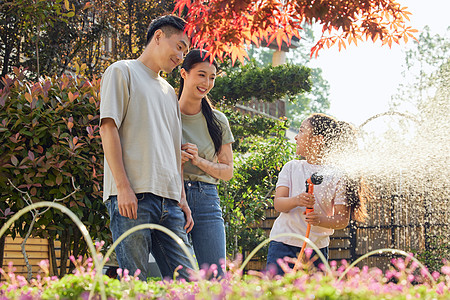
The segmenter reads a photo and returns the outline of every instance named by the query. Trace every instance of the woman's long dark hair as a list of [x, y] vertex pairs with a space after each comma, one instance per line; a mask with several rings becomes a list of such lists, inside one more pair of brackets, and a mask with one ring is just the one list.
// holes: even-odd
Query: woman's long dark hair
[[[206, 95], [202, 100], [201, 107], [203, 116], [204, 115], [209, 133], [214, 145], [216, 155], [219, 153], [222, 145], [222, 127], [219, 121], [215, 115], [212, 109], [213, 107]], [[198, 63], [205, 62], [206, 56], [207, 51], [196, 49], [192, 49], [186, 56], [181, 67], [181, 68], [187, 70], [185, 71], [189, 73], [192, 67]], [[183, 91], [184, 84], [184, 80], [181, 76], [180, 81], [180, 87], [178, 93], [178, 99], [180, 99]], [[216, 71], [219, 69], [215, 60], [211, 63], [216, 67]]]

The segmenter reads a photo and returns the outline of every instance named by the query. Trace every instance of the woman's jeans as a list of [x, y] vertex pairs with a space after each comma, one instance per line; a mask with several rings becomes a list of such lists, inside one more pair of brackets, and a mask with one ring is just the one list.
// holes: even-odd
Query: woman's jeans
[[[128, 269], [132, 276], [138, 268], [141, 272], [139, 278], [145, 281], [149, 276], [150, 269], [149, 254], [152, 253], [163, 277], [173, 277], [174, 270], [180, 265], [184, 268], [177, 271], [182, 278], [188, 279], [189, 275], [186, 269], [193, 269], [188, 257], [176, 241], [166, 234], [156, 229], [143, 229], [133, 233], [125, 238], [115, 249], [119, 266], [123, 269]], [[190, 244], [184, 227], [186, 223], [185, 216], [177, 201], [165, 198], [149, 193], [136, 194], [138, 201], [137, 219], [130, 219], [120, 215], [117, 203], [117, 196], [112, 196], [105, 202], [110, 216], [110, 227], [114, 242], [125, 232], [129, 229], [138, 225], [151, 223], [160, 225], [169, 229], [182, 239], [184, 243], [193, 255], [193, 250]]]
[[[274, 241], [270, 241], [269, 246], [267, 261], [267, 269], [272, 268], [270, 267], [277, 266], [277, 275], [284, 275], [284, 272], [278, 264], [277, 260], [281, 258], [288, 257], [294, 258], [296, 259], [302, 248], [285, 244], [281, 242]], [[312, 259], [315, 255], [317, 259], [313, 262], [316, 268], [319, 267], [319, 264], [323, 263], [319, 257], [313, 249], [311, 256]], [[328, 261], [328, 247], [324, 247], [319, 249]], [[293, 268], [295, 264], [289, 264], [290, 267]]]
[[221, 207], [216, 185], [197, 181], [185, 181], [185, 188], [187, 201], [192, 212], [192, 216], [194, 221], [194, 226], [190, 234], [196, 257], [200, 267], [209, 266], [215, 264], [218, 268], [218, 275], [222, 275], [223, 271], [220, 265], [225, 264], [226, 251], [225, 230]]

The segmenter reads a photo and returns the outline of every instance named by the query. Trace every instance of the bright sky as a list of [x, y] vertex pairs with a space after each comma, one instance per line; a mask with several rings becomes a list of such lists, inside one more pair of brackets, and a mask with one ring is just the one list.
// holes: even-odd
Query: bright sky
[[[398, 85], [404, 81], [401, 74], [403, 69], [405, 44], [393, 44], [392, 48], [368, 41], [339, 51], [337, 46], [321, 50], [317, 59], [312, 58], [311, 67], [320, 67], [323, 72], [323, 77], [330, 83], [330, 98], [331, 106], [328, 113], [339, 119], [351, 122], [358, 126], [370, 117], [388, 110], [391, 97], [396, 93]], [[431, 33], [445, 34], [447, 28], [450, 24], [449, 18], [450, 6], [450, 0], [396, 0], [401, 4], [408, 7], [407, 11], [412, 12], [410, 26], [422, 31], [425, 25], [429, 25]]]

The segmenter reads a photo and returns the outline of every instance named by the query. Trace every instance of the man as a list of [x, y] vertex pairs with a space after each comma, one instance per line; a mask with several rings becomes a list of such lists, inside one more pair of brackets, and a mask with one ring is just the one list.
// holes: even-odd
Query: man
[[[153, 21], [148, 28], [146, 48], [137, 60], [125, 60], [114, 63], [104, 73], [101, 84], [100, 131], [105, 157], [104, 186], [104, 200], [110, 215], [113, 240], [117, 240], [122, 233], [137, 225], [149, 223], [155, 223], [168, 228], [181, 238], [192, 253], [192, 247], [188, 241], [187, 234], [193, 227], [191, 212], [182, 193], [181, 160], [181, 116], [176, 95], [172, 87], [159, 75], [160, 70], [170, 73], [182, 60], [189, 47], [189, 39], [184, 33], [185, 20], [174, 16], [163, 16]], [[141, 269], [140, 280], [146, 280], [149, 275], [149, 253], [153, 254], [163, 277], [172, 277], [174, 270], [180, 265], [184, 267], [177, 272], [184, 278], [188, 278], [187, 269], [192, 267], [187, 257], [175, 240], [160, 231], [147, 229], [137, 231], [123, 240], [115, 249], [120, 268], [128, 269], [132, 275], [137, 269]]]

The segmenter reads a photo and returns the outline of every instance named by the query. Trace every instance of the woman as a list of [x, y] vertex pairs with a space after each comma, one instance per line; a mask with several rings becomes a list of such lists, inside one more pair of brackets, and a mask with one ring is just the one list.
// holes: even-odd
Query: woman
[[233, 161], [232, 144], [234, 140], [226, 116], [212, 107], [207, 97], [208, 92], [213, 88], [218, 66], [215, 61], [210, 63], [209, 59], [205, 59], [206, 51], [194, 49], [187, 54], [181, 67], [180, 73], [181, 77], [178, 97], [182, 117], [183, 137], [182, 153], [184, 164], [184, 174], [186, 198], [191, 209], [194, 222], [194, 227], [190, 233], [196, 257], [200, 266], [215, 264], [218, 268], [218, 275], [224, 274], [221, 265], [225, 264], [226, 249], [225, 244], [225, 230], [221, 207], [216, 185], [222, 180], [230, 180], [233, 175]]

